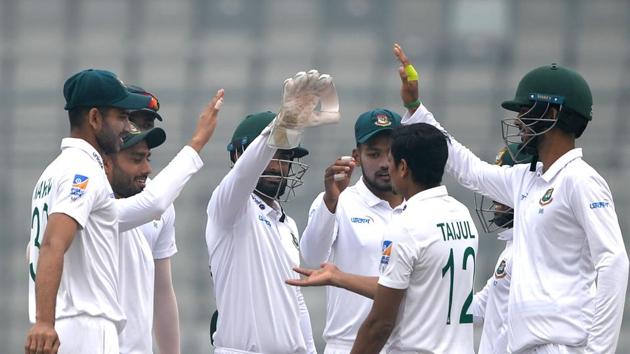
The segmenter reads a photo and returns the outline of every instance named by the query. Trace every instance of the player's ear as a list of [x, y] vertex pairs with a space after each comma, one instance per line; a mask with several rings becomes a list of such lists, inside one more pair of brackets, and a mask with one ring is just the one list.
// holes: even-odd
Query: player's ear
[[99, 131], [101, 129], [103, 117], [102, 117], [101, 113], [97, 108], [93, 107], [88, 110], [87, 115], [87, 122], [90, 127], [95, 131]]
[[352, 150], [352, 156], [355, 161], [357, 167], [361, 165], [360, 153], [359, 151], [360, 147], [358, 146]]

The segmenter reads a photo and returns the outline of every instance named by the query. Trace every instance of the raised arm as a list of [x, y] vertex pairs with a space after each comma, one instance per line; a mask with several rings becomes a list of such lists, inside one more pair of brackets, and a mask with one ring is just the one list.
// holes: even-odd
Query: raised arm
[[465, 188], [484, 194], [501, 203], [510, 206], [514, 206], [514, 189], [518, 184], [511, 181], [521, 169], [502, 168], [485, 162], [480, 159], [448, 133], [435, 119], [433, 115], [419, 100], [417, 74], [414, 81], [409, 75], [411, 65], [400, 45], [394, 44], [394, 54], [400, 62], [399, 75], [401, 79], [401, 98], [404, 105], [408, 110], [402, 118], [402, 125], [408, 125], [418, 123], [426, 123], [434, 126], [449, 136], [449, 156], [446, 166], [446, 172], [455, 178]]
[[179, 195], [187, 182], [203, 165], [199, 153], [208, 142], [216, 127], [218, 114], [223, 101], [224, 92], [222, 88], [205, 107], [199, 117], [196, 129], [188, 143], [154, 179], [146, 187], [142, 192], [131, 197], [117, 200], [119, 219], [119, 231], [122, 232], [137, 227], [157, 218], [164, 213]]
[[340, 194], [348, 186], [355, 163], [352, 158], [340, 157], [333, 164], [326, 169], [324, 177], [325, 192], [319, 195], [312, 204], [309, 214], [309, 219], [300, 241], [300, 249], [302, 257], [307, 267], [314, 267], [328, 260], [337, 232], [336, 219], [335, 215]]

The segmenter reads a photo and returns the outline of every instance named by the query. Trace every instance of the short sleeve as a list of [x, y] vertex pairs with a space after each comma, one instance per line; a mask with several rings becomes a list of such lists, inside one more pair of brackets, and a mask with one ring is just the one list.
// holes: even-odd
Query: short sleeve
[[51, 205], [50, 214], [57, 213], [62, 213], [71, 217], [83, 228], [86, 224], [91, 211], [95, 208], [95, 203], [99, 200], [103, 186], [98, 185], [101, 180], [94, 171], [78, 170], [74, 171], [65, 171], [57, 180], [55, 193]]
[[386, 287], [396, 289], [408, 289], [412, 273], [418, 258], [418, 254], [416, 249], [414, 240], [411, 237], [403, 228], [395, 227], [385, 234], [382, 246], [381, 265], [380, 266], [381, 274], [378, 283]]
[[175, 210], [172, 203], [162, 216], [163, 225], [155, 241], [151, 246], [154, 259], [162, 259], [170, 257], [177, 253], [177, 249], [175, 235]]

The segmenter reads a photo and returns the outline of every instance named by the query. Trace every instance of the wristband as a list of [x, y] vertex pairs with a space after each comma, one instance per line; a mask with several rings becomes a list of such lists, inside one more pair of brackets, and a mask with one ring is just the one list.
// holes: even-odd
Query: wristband
[[418, 79], [419, 77], [417, 72], [412, 64], [407, 64], [404, 68], [405, 72], [407, 75], [407, 80], [410, 81], [418, 81]]
[[409, 103], [405, 103], [404, 106], [405, 108], [410, 109], [416, 109], [421, 105], [421, 101], [418, 99], [417, 99], [414, 101]]

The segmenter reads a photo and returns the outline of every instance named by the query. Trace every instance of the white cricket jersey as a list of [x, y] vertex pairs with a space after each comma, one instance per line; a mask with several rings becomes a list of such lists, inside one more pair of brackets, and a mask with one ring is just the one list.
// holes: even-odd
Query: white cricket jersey
[[[143, 191], [131, 197], [116, 200], [121, 220], [127, 220], [125, 227], [135, 227], [120, 233], [120, 297], [124, 312], [127, 318], [127, 323], [119, 338], [121, 354], [141, 354], [152, 353], [152, 333], [154, 306], [154, 283], [155, 277], [154, 260], [169, 257], [176, 252], [174, 228], [174, 209], [172, 203], [191, 176], [202, 167], [203, 163], [195, 150], [186, 145], [156, 177], [148, 183]], [[165, 206], [169, 208], [156, 220], [152, 220], [142, 225], [153, 215], [163, 211]]]
[[383, 286], [395, 289], [406, 289], [390, 339], [389, 353], [474, 353], [473, 320], [470, 308], [473, 298], [472, 292], [478, 234], [468, 209], [460, 202], [449, 196], [444, 185], [417, 193], [394, 210], [392, 221], [385, 232], [382, 246], [381, 273], [378, 283]]
[[498, 234], [499, 240], [507, 241], [505, 248], [501, 253], [498, 258], [493, 276], [489, 278], [486, 284], [482, 290], [475, 294], [471, 308], [476, 323], [483, 321], [483, 326], [478, 354], [503, 354], [507, 353], [507, 316], [510, 285], [512, 270], [512, 241], [513, 229], [507, 229]]
[[206, 233], [210, 267], [218, 311], [217, 331], [214, 336], [215, 353], [308, 353], [315, 352], [308, 313], [299, 288], [284, 284], [285, 279], [295, 279], [299, 276], [291, 269], [299, 265], [298, 232], [294, 221], [283, 212], [277, 202], [271, 207], [252, 193], [261, 174], [277, 150], [267, 146], [266, 142], [269, 132], [267, 127], [247, 148], [230, 171], [212, 193], [207, 210], [208, 217]]
[[[335, 264], [345, 272], [367, 276], [378, 276], [381, 253], [382, 237], [393, 211], [388, 202], [379, 198], [369, 190], [361, 178], [356, 184], [347, 188], [340, 194], [334, 215], [330, 212], [323, 201], [323, 192], [313, 201], [309, 214], [309, 220], [300, 241], [300, 249], [303, 261], [307, 267], [318, 268], [321, 263], [327, 261]], [[372, 307], [373, 300], [337, 287], [326, 287], [326, 299], [327, 303], [326, 324], [323, 337], [327, 343], [334, 343], [337, 349], [344, 343], [349, 353], [359, 329]]]
[[85, 140], [73, 138], [64, 138], [61, 144], [61, 153], [45, 170], [35, 186], [32, 198], [29, 279], [29, 317], [31, 322], [35, 322], [35, 280], [40, 247], [46, 226], [48, 215], [55, 213], [63, 213], [73, 218], [79, 225], [76, 235], [64, 256], [64, 263], [56, 301], [56, 319], [68, 318], [83, 315], [105, 318], [115, 323], [119, 332], [124, 327], [125, 318], [118, 300], [119, 251], [118, 246], [117, 211], [114, 201], [114, 196], [105, 174], [101, 157], [97, 151]]
[[[619, 336], [628, 278], [628, 260], [610, 190], [604, 179], [582, 159], [582, 150], [578, 148], [569, 151], [559, 158], [543, 173], [542, 163], [538, 163], [535, 171], [531, 172], [528, 164], [505, 168], [483, 162], [451, 136], [446, 170], [465, 187], [484, 194], [515, 209], [513, 252], [513, 270], [508, 309], [508, 348], [514, 353], [539, 345], [548, 343], [578, 347], [588, 345], [588, 350], [597, 353], [614, 353]], [[405, 115], [402, 122], [425, 122], [443, 129], [422, 104], [412, 116]]]

